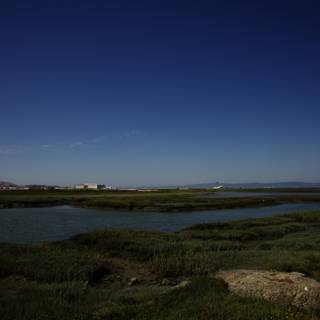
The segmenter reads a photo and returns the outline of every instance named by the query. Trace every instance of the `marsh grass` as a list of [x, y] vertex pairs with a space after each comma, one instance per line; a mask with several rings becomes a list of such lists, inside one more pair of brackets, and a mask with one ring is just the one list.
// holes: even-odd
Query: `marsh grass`
[[130, 306], [108, 306], [97, 311], [95, 315], [97, 320], [116, 319], [165, 320], [189, 319], [190, 320], [204, 320], [208, 319], [223, 320], [274, 319], [307, 320], [311, 317], [296, 309], [286, 306], [277, 306], [260, 300], [239, 298], [229, 294], [226, 284], [222, 281], [209, 278], [195, 278], [188, 287], [181, 289], [177, 289], [150, 301], [149, 303], [137, 304]]
[[218, 198], [212, 197], [213, 191], [205, 189], [182, 190], [174, 189], [167, 189], [154, 192], [122, 191], [98, 191], [86, 190], [82, 191], [70, 190], [40, 190], [0, 191], [0, 208], [27, 207], [39, 207], [63, 205], [72, 205], [78, 207], [101, 208], [108, 209], [136, 211], [179, 212], [183, 211], [238, 208], [243, 208], [265, 206], [287, 203], [320, 202], [320, 197], [317, 193], [306, 195], [302, 193], [298, 195], [287, 195], [279, 193], [271, 197], [252, 197], [230, 198]]
[[112, 268], [111, 264], [103, 260], [98, 254], [82, 251], [80, 252], [73, 249], [64, 249], [49, 245], [34, 246], [29, 246], [2, 244], [0, 248], [0, 277], [13, 276], [11, 275], [24, 277], [30, 280], [34, 280], [40, 282], [54, 282], [77, 281], [79, 280], [93, 282], [99, 278], [99, 273], [106, 274], [111, 273]]
[[[36, 246], [26, 245], [0, 244], [0, 308], [1, 320], [69, 320], [73, 319], [112, 320], [182, 319], [191, 320], [252, 320], [259, 319], [320, 320], [319, 315], [306, 312], [284, 305], [272, 304], [261, 300], [241, 298], [231, 295], [223, 281], [214, 279], [215, 271], [241, 268], [301, 272], [320, 281], [320, 212], [312, 212], [225, 223], [217, 223], [194, 226], [176, 233], [164, 233], [153, 231], [101, 231], [77, 235], [67, 241], [41, 244]], [[179, 289], [172, 289], [171, 285], [162, 285], [163, 279], [176, 284], [185, 279], [189, 280], [189, 285]], [[128, 286], [128, 280], [133, 276], [138, 277], [138, 283], [133, 286]]]

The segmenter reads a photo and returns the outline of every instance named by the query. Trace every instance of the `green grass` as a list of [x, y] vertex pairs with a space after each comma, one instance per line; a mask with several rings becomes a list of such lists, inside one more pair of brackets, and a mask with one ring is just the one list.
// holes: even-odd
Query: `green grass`
[[[320, 315], [316, 311], [308, 312], [284, 305], [274, 304], [261, 300], [240, 298], [230, 294], [224, 281], [214, 279], [214, 274], [219, 270], [242, 268], [302, 272], [320, 282], [320, 212], [311, 212], [224, 223], [214, 223], [194, 226], [176, 233], [164, 233], [153, 231], [102, 231], [78, 235], [67, 241], [43, 244], [34, 246], [26, 245], [0, 244], [0, 308], [1, 320], [31, 320], [44, 319], [53, 320], [90, 319], [94, 320], [127, 319], [138, 320], [151, 319], [179, 319], [252, 320], [259, 319], [320, 320]], [[172, 290], [172, 286], [188, 278], [189, 286]], [[131, 277], [139, 279], [136, 285], [128, 286]]]
[[24, 277], [29, 280], [34, 280], [38, 282], [45, 282], [49, 283], [54, 282], [77, 281], [89, 281], [94, 282], [99, 276], [99, 274], [103, 275], [112, 272], [112, 266], [105, 261], [102, 257], [95, 253], [88, 252], [65, 248], [63, 249], [55, 246], [43, 245], [34, 247], [18, 245], [3, 244], [0, 248], [0, 277], [15, 276], [19, 276]]

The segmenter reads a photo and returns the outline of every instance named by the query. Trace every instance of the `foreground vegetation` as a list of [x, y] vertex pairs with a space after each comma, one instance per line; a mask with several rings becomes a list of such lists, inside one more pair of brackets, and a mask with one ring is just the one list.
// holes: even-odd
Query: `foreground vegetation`
[[254, 298], [242, 298], [232, 295], [223, 281], [214, 278], [215, 273], [219, 270], [242, 268], [301, 272], [320, 281], [320, 212], [311, 212], [232, 222], [197, 225], [176, 233], [165, 233], [150, 231], [103, 231], [78, 235], [67, 241], [52, 243], [44, 243], [38, 246], [6, 244], [0, 244], [0, 312], [2, 320], [73, 319], [93, 320], [126, 319], [140, 320], [189, 319], [199, 320], [212, 319], [218, 320], [293, 319], [311, 320], [320, 319], [319, 310], [303, 311], [290, 306], [271, 303]]
[[[187, 190], [169, 189], [150, 192], [132, 191], [93, 191], [87, 190], [83, 191], [67, 190], [38, 190], [16, 191], [0, 191], [0, 208], [27, 207], [39, 207], [63, 205], [72, 205], [78, 207], [85, 207], [124, 210], [135, 210], [169, 212], [204, 210], [253, 207], [266, 206], [289, 203], [320, 202], [320, 189], [296, 189], [292, 190], [282, 189], [272, 191], [279, 192], [272, 195], [264, 196], [265, 189], [250, 190], [262, 195], [261, 196], [234, 198], [223, 198], [215, 197], [215, 190], [199, 189]], [[299, 192], [299, 194], [285, 193], [289, 191]], [[247, 190], [236, 190], [245, 192]]]

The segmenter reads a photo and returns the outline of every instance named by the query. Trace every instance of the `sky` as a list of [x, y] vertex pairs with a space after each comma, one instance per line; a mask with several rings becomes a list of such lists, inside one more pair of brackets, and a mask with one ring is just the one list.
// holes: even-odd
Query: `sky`
[[320, 5], [319, 1], [227, 0], [196, 1], [156, 0], [136, 1], [114, 0], [66, 1], [52, 0], [0, 0], [0, 179], [21, 184], [39, 183], [64, 185], [85, 182], [94, 182], [112, 185], [171, 185], [220, 181], [225, 182], [320, 181]]

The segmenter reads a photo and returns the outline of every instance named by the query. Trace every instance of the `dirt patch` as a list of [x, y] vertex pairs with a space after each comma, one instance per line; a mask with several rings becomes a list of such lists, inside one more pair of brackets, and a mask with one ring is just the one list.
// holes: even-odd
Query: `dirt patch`
[[284, 272], [276, 272], [247, 270], [233, 270], [231, 271], [222, 271], [217, 274], [216, 277], [221, 278], [228, 283], [229, 288], [231, 292], [240, 296], [262, 298], [272, 302], [277, 302], [289, 304], [303, 309], [320, 310], [320, 282], [304, 276], [303, 274], [295, 272], [288, 273]]

